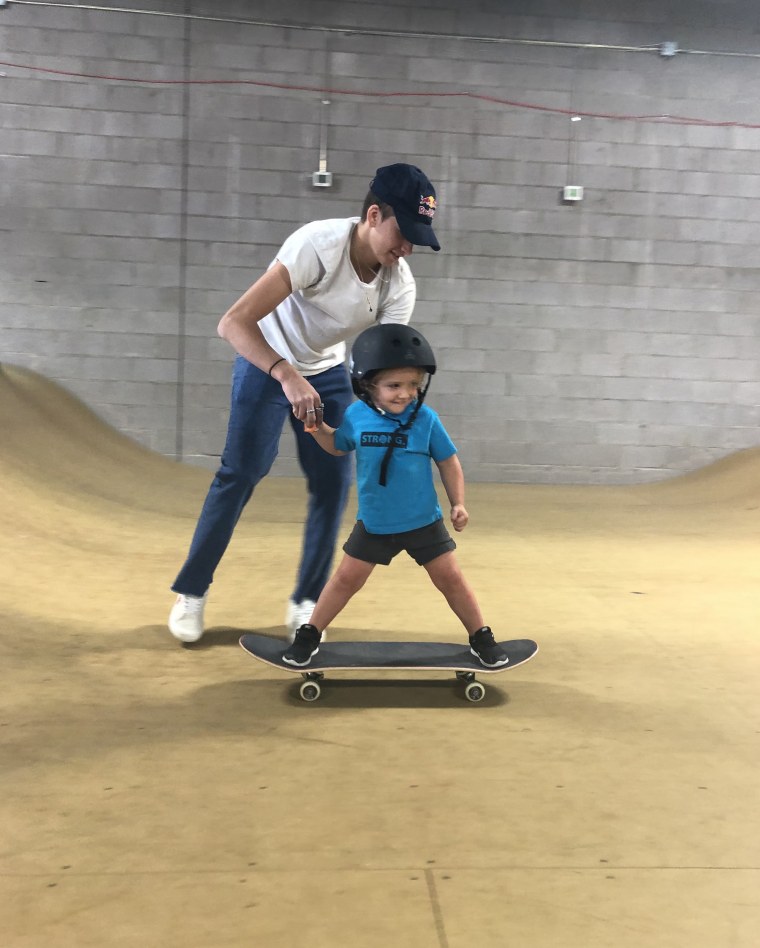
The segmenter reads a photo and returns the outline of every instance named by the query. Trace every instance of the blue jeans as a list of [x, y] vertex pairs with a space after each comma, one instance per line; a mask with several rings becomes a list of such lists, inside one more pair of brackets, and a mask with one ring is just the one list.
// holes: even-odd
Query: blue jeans
[[[286, 418], [290, 419], [296, 438], [299, 463], [307, 479], [309, 498], [300, 565], [292, 598], [299, 602], [306, 598], [316, 601], [330, 574], [338, 530], [347, 499], [352, 473], [351, 456], [336, 457], [325, 452], [295, 418], [279, 383], [238, 355], [233, 368], [231, 407], [226, 443], [220, 466], [211, 484], [192, 540], [188, 557], [172, 587], [174, 592], [201, 597], [210, 586], [216, 568], [225, 552], [239, 518], [257, 483], [268, 474], [277, 455], [279, 440]], [[325, 421], [335, 428], [339, 425], [344, 412], [353, 399], [349, 377], [344, 364], [308, 378], [323, 400]]]

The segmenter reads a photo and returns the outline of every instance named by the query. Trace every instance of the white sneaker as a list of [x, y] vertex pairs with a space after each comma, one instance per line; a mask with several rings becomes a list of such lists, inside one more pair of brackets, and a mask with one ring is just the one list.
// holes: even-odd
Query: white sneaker
[[180, 594], [171, 610], [168, 623], [169, 629], [172, 635], [181, 642], [188, 643], [197, 642], [203, 636], [204, 630], [203, 617], [204, 609], [208, 595], [208, 590], [203, 597], [198, 597]]
[[[297, 629], [309, 622], [316, 604], [313, 600], [305, 599], [298, 603], [291, 599], [288, 602], [285, 623], [287, 631], [287, 641], [291, 644], [294, 640]], [[322, 641], [326, 640], [324, 631], [322, 634]]]

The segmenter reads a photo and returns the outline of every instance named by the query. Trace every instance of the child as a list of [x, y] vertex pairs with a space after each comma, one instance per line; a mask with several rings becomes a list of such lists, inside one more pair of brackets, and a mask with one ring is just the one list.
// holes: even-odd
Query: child
[[420, 332], [407, 325], [388, 323], [376, 325], [359, 334], [352, 349], [350, 366], [352, 387], [360, 399], [349, 407], [338, 430], [324, 423], [321, 410], [315, 408], [312, 435], [324, 450], [338, 456], [355, 450], [357, 462], [358, 520], [343, 548], [345, 556], [320, 595], [308, 623], [301, 625], [282, 659], [298, 667], [308, 665], [319, 646], [322, 632], [361, 588], [377, 564], [388, 565], [396, 554], [405, 549], [425, 569], [469, 634], [470, 648], [485, 667], [498, 667], [509, 662], [505, 651], [496, 644], [491, 629], [484, 625], [479, 605], [457, 562], [454, 552], [456, 545], [446, 529], [434, 486], [430, 458], [436, 463], [451, 506], [451, 520], [455, 531], [462, 531], [470, 518], [464, 506], [464, 478], [456, 449], [435, 412], [423, 403], [436, 364], [431, 348]]

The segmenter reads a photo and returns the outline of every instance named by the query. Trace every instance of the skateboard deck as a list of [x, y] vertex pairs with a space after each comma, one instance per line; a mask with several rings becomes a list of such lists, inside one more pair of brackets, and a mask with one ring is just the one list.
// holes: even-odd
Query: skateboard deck
[[330, 642], [322, 643], [308, 665], [300, 667], [286, 663], [281, 659], [286, 647], [284, 640], [255, 633], [246, 633], [240, 639], [241, 647], [260, 661], [288, 672], [300, 674], [304, 679], [300, 689], [301, 697], [307, 701], [317, 700], [321, 693], [320, 683], [327, 672], [372, 670], [453, 671], [458, 679], [466, 682], [465, 693], [469, 701], [481, 701], [485, 693], [485, 686], [476, 680], [476, 673], [490, 675], [507, 671], [531, 659], [538, 651], [538, 644], [528, 639], [512, 640], [499, 643], [509, 656], [509, 663], [495, 668], [489, 668], [481, 664], [465, 643], [370, 641]]

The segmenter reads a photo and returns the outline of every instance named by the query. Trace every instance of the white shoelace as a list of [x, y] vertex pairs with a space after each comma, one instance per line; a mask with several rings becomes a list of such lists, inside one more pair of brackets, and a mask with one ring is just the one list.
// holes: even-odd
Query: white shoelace
[[183, 596], [183, 605], [185, 613], [193, 615], [198, 613], [202, 610], [204, 603], [204, 599], [195, 597]]

